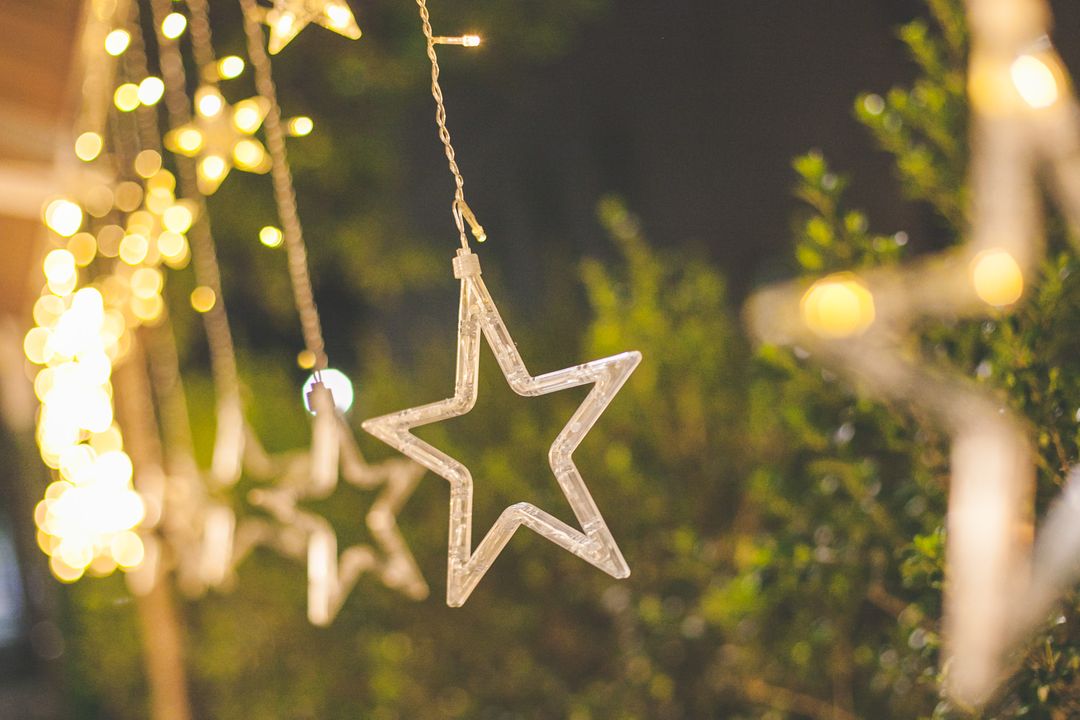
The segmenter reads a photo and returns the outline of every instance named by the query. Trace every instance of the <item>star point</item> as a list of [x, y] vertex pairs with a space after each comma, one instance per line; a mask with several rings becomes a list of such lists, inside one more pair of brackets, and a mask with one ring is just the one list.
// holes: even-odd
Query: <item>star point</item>
[[[573, 452], [639, 363], [642, 354], [632, 351], [537, 376], [530, 375], [481, 277], [478, 257], [467, 250], [460, 250], [454, 261], [455, 276], [461, 281], [457, 366], [454, 396], [450, 398], [364, 421], [362, 428], [450, 482], [450, 504], [447, 603], [453, 607], [462, 606], [518, 528], [524, 526], [616, 578], [626, 578], [631, 572], [573, 460]], [[521, 502], [506, 507], [474, 551], [472, 541], [473, 479], [468, 467], [412, 434], [411, 429], [468, 413], [477, 400], [480, 336], [484, 335], [508, 384], [519, 395], [532, 397], [590, 384], [594, 386], [551, 445], [548, 462], [580, 525], [580, 531], [531, 503]]]
[[270, 29], [268, 52], [272, 55], [280, 53], [307, 25], [314, 23], [350, 39], [359, 39], [362, 34], [352, 11], [344, 0], [274, 0], [274, 5], [266, 11], [264, 20]]

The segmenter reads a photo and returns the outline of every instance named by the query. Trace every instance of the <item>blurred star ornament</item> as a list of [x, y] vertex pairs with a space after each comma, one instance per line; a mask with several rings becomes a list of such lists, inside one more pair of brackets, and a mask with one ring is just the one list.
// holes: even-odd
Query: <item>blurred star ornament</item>
[[[252, 504], [269, 512], [280, 526], [267, 534], [270, 543], [286, 555], [306, 561], [308, 569], [308, 616], [311, 623], [320, 626], [329, 625], [337, 615], [349, 593], [365, 572], [375, 572], [385, 585], [417, 601], [428, 596], [428, 587], [397, 525], [396, 515], [411, 495], [424, 471], [422, 467], [409, 460], [395, 459], [375, 465], [367, 465], [355, 444], [351, 431], [335, 408], [331, 392], [320, 382], [315, 382], [309, 394], [310, 406], [316, 413], [311, 452], [298, 455], [277, 487], [253, 490], [248, 496]], [[331, 524], [324, 518], [299, 507], [302, 499], [327, 497], [335, 489], [339, 475], [352, 485], [365, 490], [381, 489], [364, 520], [376, 546], [352, 545], [339, 554], [337, 536]]]
[[1032, 544], [1036, 456], [1023, 423], [993, 394], [956, 373], [911, 357], [912, 324], [923, 318], [992, 317], [1020, 301], [1027, 282], [1038, 277], [1045, 252], [1042, 241], [1044, 213], [1038, 178], [1046, 170], [1047, 186], [1075, 231], [1080, 225], [1080, 110], [1063, 63], [1048, 40], [1050, 9], [1045, 0], [967, 0], [971, 39], [967, 90], [971, 109], [970, 228], [963, 246], [899, 267], [831, 275], [809, 286], [793, 282], [764, 289], [748, 301], [747, 319], [760, 340], [810, 350], [820, 362], [886, 399], [900, 399], [943, 427], [950, 435], [951, 453], [943, 622], [945, 689], [951, 699], [975, 707], [986, 703], [1003, 681], [1011, 652], [1044, 624], [1055, 604], [1075, 585], [1080, 569], [1075, 560], [1080, 550], [1080, 472], [1070, 472], [1059, 497], [1050, 507]]
[[270, 108], [270, 101], [260, 96], [251, 97], [229, 106], [216, 86], [202, 86], [195, 93], [195, 116], [191, 121], [168, 132], [163, 140], [170, 151], [197, 159], [196, 168], [198, 191], [204, 195], [214, 194], [233, 167], [248, 172], [263, 174], [270, 170], [271, 162], [263, 144], [252, 136], [260, 127]]
[[361, 31], [350, 8], [344, 0], [274, 0], [273, 7], [266, 9], [264, 20], [270, 29], [268, 49], [270, 54], [278, 54], [302, 30], [311, 23], [315, 23], [350, 39], [360, 39]]
[[[618, 579], [628, 577], [631, 572], [572, 459], [572, 454], [641, 360], [640, 352], [628, 352], [537, 376], [530, 375], [480, 275], [479, 257], [462, 247], [453, 262], [455, 275], [461, 282], [456, 380], [453, 398], [367, 420], [362, 424], [365, 430], [451, 482], [447, 602], [452, 607], [462, 606], [519, 526], [525, 526]], [[472, 550], [472, 511], [473, 483], [471, 473], [463, 464], [410, 433], [410, 429], [463, 415], [472, 409], [477, 398], [480, 338], [483, 332], [510, 387], [521, 396], [536, 396], [589, 384], [594, 386], [548, 450], [550, 466], [582, 529], [576, 529], [528, 502], [519, 502], [505, 509], [476, 549]]]

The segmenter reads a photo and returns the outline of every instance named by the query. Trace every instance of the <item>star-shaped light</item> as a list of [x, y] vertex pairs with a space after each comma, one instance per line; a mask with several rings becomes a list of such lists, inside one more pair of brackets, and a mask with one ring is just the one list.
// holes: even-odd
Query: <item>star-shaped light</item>
[[270, 29], [268, 49], [270, 54], [277, 54], [302, 30], [312, 22], [353, 40], [361, 38], [361, 31], [350, 8], [344, 0], [275, 0], [272, 8], [267, 9], [264, 19]]
[[[367, 465], [356, 446], [351, 431], [334, 407], [329, 391], [320, 383], [315, 383], [310, 398], [316, 417], [311, 452], [296, 455], [281, 482], [275, 488], [254, 490], [248, 495], [251, 503], [268, 511], [281, 526], [273, 530], [271, 544], [285, 555], [306, 561], [308, 570], [308, 617], [313, 624], [323, 626], [330, 624], [338, 613], [349, 593], [365, 572], [375, 572], [386, 586], [417, 600], [427, 597], [428, 587], [397, 526], [396, 516], [413, 491], [424, 471], [422, 467], [408, 460], [395, 459], [376, 465]], [[339, 474], [347, 483], [366, 490], [382, 489], [366, 516], [366, 524], [377, 546], [353, 545], [339, 554], [336, 532], [327, 520], [300, 507], [302, 499], [327, 497], [336, 487]]]
[[[457, 366], [454, 397], [365, 421], [362, 428], [451, 482], [450, 505], [447, 604], [461, 607], [519, 526], [523, 525], [616, 578], [626, 578], [631, 572], [572, 459], [572, 454], [641, 360], [640, 352], [628, 352], [537, 376], [530, 375], [481, 277], [478, 258], [468, 250], [459, 250], [454, 262], [455, 277], [461, 280]], [[473, 479], [466, 466], [412, 434], [410, 429], [466, 414], [477, 399], [480, 337], [483, 332], [511, 389], [523, 396], [536, 396], [589, 384], [594, 386], [550, 447], [548, 462], [582, 529], [578, 530], [530, 503], [519, 502], [505, 509], [476, 549], [472, 549], [472, 515]]]
[[1074, 469], [1040, 526], [1037, 543], [1031, 545], [1036, 456], [1023, 423], [996, 396], [955, 372], [911, 357], [916, 338], [911, 327], [919, 320], [986, 316], [1016, 305], [1044, 259], [1040, 171], [1054, 179], [1047, 186], [1074, 227], [1080, 224], [1080, 108], [1063, 63], [1048, 41], [1050, 9], [1042, 0], [971, 0], [967, 5], [972, 36], [967, 89], [971, 108], [970, 227], [963, 246], [900, 267], [831, 275], [808, 286], [792, 282], [760, 290], [748, 303], [747, 317], [754, 332], [764, 341], [808, 349], [822, 363], [888, 400], [901, 400], [949, 432], [951, 452], [943, 622], [945, 687], [949, 697], [966, 705], [984, 705], [1004, 679], [1010, 653], [1045, 623], [1055, 603], [1076, 584], [1080, 571], [1075, 560], [1080, 550], [1080, 472]]
[[168, 132], [164, 139], [166, 147], [172, 151], [188, 157], [197, 157], [197, 180], [200, 193], [209, 195], [215, 192], [233, 167], [245, 171], [263, 174], [270, 170], [271, 161], [262, 143], [252, 136], [260, 127], [270, 108], [270, 102], [264, 97], [256, 96], [228, 105], [219, 90], [212, 86], [202, 86], [195, 93], [195, 116], [193, 120]]

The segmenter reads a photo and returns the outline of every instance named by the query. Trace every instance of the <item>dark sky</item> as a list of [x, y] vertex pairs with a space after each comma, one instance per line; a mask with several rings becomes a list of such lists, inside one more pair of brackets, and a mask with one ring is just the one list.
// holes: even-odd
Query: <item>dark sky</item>
[[[451, 122], [471, 201], [494, 238], [512, 238], [513, 253], [488, 250], [525, 277], [540, 252], [553, 247], [578, 255], [603, 253], [605, 240], [594, 219], [595, 200], [607, 192], [620, 192], [643, 218], [651, 241], [664, 245], [696, 244], [707, 248], [741, 294], [762, 280], [791, 272], [792, 156], [820, 147], [837, 171], [853, 175], [851, 202], [869, 211], [873, 228], [881, 232], [908, 231], [916, 244], [933, 244], [935, 221], [927, 209], [902, 201], [889, 156], [877, 150], [870, 136], [852, 117], [853, 100], [861, 91], [883, 91], [911, 80], [915, 70], [895, 32], [900, 24], [927, 12], [920, 0], [615, 0], [612, 13], [587, 30], [571, 55], [552, 66], [533, 68], [512, 81], [494, 74], [490, 83], [444, 74]], [[1057, 38], [1068, 60], [1073, 57], [1080, 15], [1075, 3], [1059, 2]], [[424, 149], [417, 163], [426, 198], [445, 196], [446, 172]], [[431, 220], [437, 229], [447, 215], [439, 203]]]

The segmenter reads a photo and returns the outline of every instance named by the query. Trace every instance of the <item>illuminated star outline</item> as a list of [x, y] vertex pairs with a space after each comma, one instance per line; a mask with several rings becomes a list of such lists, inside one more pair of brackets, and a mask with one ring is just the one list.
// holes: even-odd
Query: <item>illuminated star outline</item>
[[[362, 428], [451, 483], [449, 525], [447, 605], [454, 607], [462, 606], [515, 532], [523, 525], [616, 578], [627, 578], [631, 572], [572, 458], [573, 452], [642, 359], [640, 352], [632, 351], [533, 377], [528, 371], [480, 275], [479, 259], [467, 249], [460, 249], [454, 261], [455, 277], [461, 280], [455, 390], [452, 398], [366, 420]], [[479, 350], [481, 332], [487, 340], [510, 387], [521, 396], [536, 396], [593, 383], [593, 387], [549, 448], [549, 464], [582, 529], [576, 529], [529, 502], [519, 502], [505, 508], [476, 549], [472, 551], [473, 477], [466, 466], [409, 432], [413, 428], [463, 415], [474, 407], [478, 393]]]
[[[283, 476], [276, 486], [252, 490], [247, 497], [250, 503], [267, 511], [280, 527], [264, 531], [251, 538], [252, 544], [268, 544], [287, 556], [307, 562], [308, 586], [308, 618], [313, 625], [326, 626], [334, 620], [351, 591], [365, 572], [375, 572], [384, 584], [414, 600], [427, 598], [429, 589], [398, 527], [396, 517], [413, 492], [425, 469], [410, 460], [394, 459], [371, 466], [364, 460], [344, 419], [334, 408], [330, 397], [329, 406], [314, 396], [312, 407], [317, 409], [311, 449], [285, 459]], [[339, 477], [361, 490], [381, 489], [364, 519], [375, 545], [359, 544], [348, 547], [339, 554], [336, 531], [324, 517], [299, 507], [301, 500], [327, 498], [337, 487]], [[320, 392], [329, 393], [322, 384], [316, 384], [314, 394]], [[238, 553], [243, 554], [247, 549], [238, 547]]]
[[327, 29], [353, 40], [359, 39], [362, 34], [352, 11], [344, 0], [274, 0], [272, 8], [265, 8], [261, 20], [270, 27], [268, 52], [272, 55], [278, 54], [306, 27], [313, 22]]

